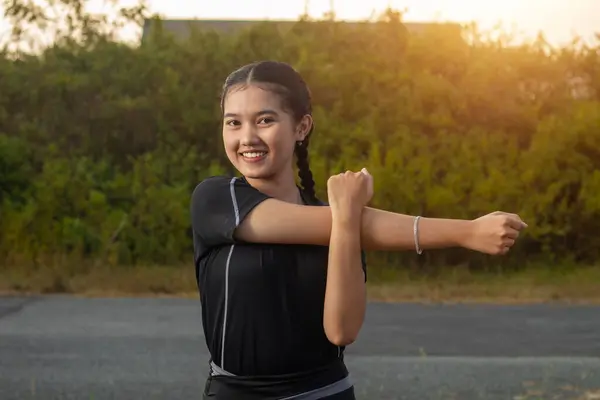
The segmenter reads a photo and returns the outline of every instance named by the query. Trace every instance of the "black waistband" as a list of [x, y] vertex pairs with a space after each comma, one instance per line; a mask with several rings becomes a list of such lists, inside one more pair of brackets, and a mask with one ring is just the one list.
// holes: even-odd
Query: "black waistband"
[[[336, 359], [327, 365], [310, 370], [292, 374], [265, 376], [236, 376], [221, 370], [214, 371], [219, 368], [211, 368], [211, 373], [207, 380], [205, 389], [204, 398], [249, 400], [260, 399], [279, 399], [317, 390], [346, 390], [351, 386], [348, 376], [348, 371], [342, 359]], [[303, 399], [308, 397], [298, 397]]]

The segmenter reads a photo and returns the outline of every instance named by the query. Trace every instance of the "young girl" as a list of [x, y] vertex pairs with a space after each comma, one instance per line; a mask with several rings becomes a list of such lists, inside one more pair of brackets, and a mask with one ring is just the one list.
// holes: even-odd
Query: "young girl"
[[[329, 206], [316, 199], [307, 151], [313, 127], [310, 92], [300, 75], [290, 66], [281, 62], [265, 61], [247, 65], [233, 72], [226, 80], [222, 94], [223, 138], [226, 155], [243, 177], [211, 177], [200, 183], [193, 192], [191, 206], [196, 276], [201, 298], [204, 335], [211, 355], [210, 373], [205, 386], [204, 398], [227, 399], [356, 399], [344, 361], [344, 348], [356, 339], [363, 323], [366, 305], [366, 267], [363, 250], [421, 250], [458, 246], [490, 254], [506, 254], [526, 225], [514, 214], [496, 212], [474, 220], [432, 219], [398, 214], [366, 207], [372, 195], [372, 180], [367, 171], [348, 172], [331, 177], [327, 183]], [[294, 154], [298, 168], [301, 186], [296, 185], [293, 169]]]

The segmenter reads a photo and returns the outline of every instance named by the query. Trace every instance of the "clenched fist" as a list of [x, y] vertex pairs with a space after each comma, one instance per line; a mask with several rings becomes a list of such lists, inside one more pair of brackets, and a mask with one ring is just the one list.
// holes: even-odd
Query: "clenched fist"
[[361, 212], [371, 199], [373, 195], [373, 178], [364, 167], [360, 172], [347, 171], [330, 177], [327, 183], [328, 195], [329, 204], [334, 214], [354, 215]]
[[518, 215], [514, 214], [497, 211], [486, 215], [471, 221], [471, 227], [470, 234], [465, 238], [464, 245], [466, 248], [484, 253], [495, 255], [502, 255], [507, 253], [514, 244], [520, 233], [527, 225]]

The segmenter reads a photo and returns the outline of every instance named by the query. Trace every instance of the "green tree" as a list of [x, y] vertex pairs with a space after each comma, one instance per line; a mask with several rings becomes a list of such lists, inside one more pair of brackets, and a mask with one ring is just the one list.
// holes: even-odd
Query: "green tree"
[[[302, 73], [312, 90], [316, 127], [309, 154], [319, 196], [326, 200], [326, 179], [344, 169], [368, 168], [376, 178], [373, 205], [398, 212], [441, 217], [473, 218], [498, 209], [520, 213], [531, 226], [510, 256], [498, 259], [456, 250], [429, 252], [425, 255], [377, 253], [370, 256], [371, 266], [419, 267], [418, 271], [432, 271], [450, 265], [469, 265], [474, 269], [523, 267], [526, 261], [544, 260], [559, 263], [594, 263], [598, 260], [600, 217], [600, 45], [551, 48], [543, 39], [512, 46], [504, 38], [488, 41], [450, 25], [440, 25], [412, 34], [402, 22], [402, 14], [389, 9], [375, 21], [352, 25], [329, 18], [318, 21], [304, 18], [285, 32], [268, 22], [231, 34], [196, 31], [185, 41], [155, 29], [142, 45], [123, 44], [113, 38], [121, 21], [138, 21], [145, 12], [143, 4], [122, 12], [120, 23], [84, 13], [81, 1], [55, 1], [72, 18], [67, 30], [39, 54], [4, 51], [0, 61], [0, 263], [6, 265], [71, 267], [104, 264], [119, 266], [190, 263], [192, 253], [189, 220], [189, 197], [196, 183], [210, 175], [234, 173], [222, 149], [219, 96], [226, 73], [256, 59], [278, 59], [291, 63]], [[22, 2], [4, 3], [17, 27], [33, 23], [41, 29], [52, 25], [46, 11]]]

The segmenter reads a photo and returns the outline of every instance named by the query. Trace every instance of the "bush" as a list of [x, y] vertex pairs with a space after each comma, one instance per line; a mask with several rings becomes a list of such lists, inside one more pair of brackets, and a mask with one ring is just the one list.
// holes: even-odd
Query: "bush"
[[591, 263], [600, 257], [600, 48], [575, 47], [554, 49], [538, 42], [513, 47], [489, 41], [469, 41], [443, 26], [410, 36], [397, 13], [387, 12], [378, 22], [355, 28], [335, 21], [299, 21], [292, 30], [282, 33], [265, 24], [231, 35], [198, 32], [185, 42], [157, 32], [141, 46], [130, 46], [104, 38], [79, 42], [62, 41], [37, 55], [0, 58], [0, 262], [5, 265], [42, 265], [81, 262], [134, 265], [191, 263], [192, 255], [189, 221], [189, 197], [195, 185], [206, 176], [232, 172], [223, 151], [220, 136], [218, 97], [225, 75], [242, 64], [260, 59], [277, 59], [291, 63], [304, 75], [314, 94], [316, 130], [311, 143], [310, 160], [320, 195], [324, 199], [326, 178], [345, 169], [369, 168], [376, 180], [374, 206], [399, 212], [436, 217], [474, 218], [497, 209], [518, 213], [531, 225], [512, 255], [499, 260], [459, 250], [431, 252], [419, 259], [414, 253], [374, 255], [370, 264], [429, 267], [468, 263], [474, 269], [523, 266], [526, 260]]

